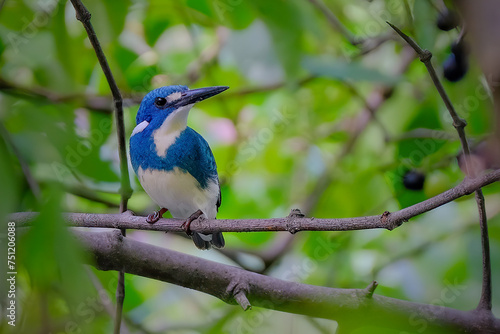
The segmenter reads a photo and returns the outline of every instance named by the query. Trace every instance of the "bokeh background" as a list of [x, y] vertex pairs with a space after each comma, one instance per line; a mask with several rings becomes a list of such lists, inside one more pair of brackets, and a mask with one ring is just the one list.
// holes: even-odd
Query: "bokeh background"
[[[195, 106], [188, 124], [206, 138], [214, 152], [222, 184], [222, 203], [218, 218], [262, 218], [286, 216], [294, 207], [310, 216], [339, 218], [379, 214], [411, 205], [457, 185], [464, 177], [456, 161], [461, 148], [452, 122], [422, 63], [384, 22], [391, 21], [433, 52], [433, 62], [441, 77], [443, 64], [461, 29], [445, 32], [436, 28], [436, 20], [443, 5], [440, 1], [358, 0], [354, 1], [258, 0], [105, 1], [85, 0], [98, 36], [125, 101], [126, 134], [131, 135], [140, 99], [153, 88], [182, 83], [193, 88], [218, 85], [231, 86], [229, 91]], [[20, 333], [111, 333], [117, 272], [102, 272], [79, 264], [86, 255], [73, 240], [59, 213], [64, 212], [118, 213], [119, 170], [116, 131], [109, 88], [85, 32], [69, 2], [52, 0], [5, 0], [0, 12], [0, 207], [2, 254], [5, 250], [7, 214], [18, 211], [41, 211], [32, 229], [17, 229], [17, 276], [18, 326], [14, 329]], [[339, 288], [364, 288], [373, 280], [380, 282], [376, 294], [467, 310], [476, 307], [481, 289], [481, 252], [476, 203], [470, 195], [412, 220], [394, 231], [270, 233], [226, 233], [226, 250], [199, 252], [191, 241], [179, 235], [128, 230], [128, 237], [292, 281]], [[205, 294], [145, 278], [126, 275], [125, 333], [330, 333], [336, 330], [336, 322], [260, 309], [245, 312]], [[491, 104], [484, 77], [472, 57], [464, 80], [443, 83], [459, 114], [468, 121], [467, 133], [473, 146], [491, 132]], [[494, 290], [494, 312], [500, 313], [498, 282], [500, 278], [500, 196], [497, 184], [484, 188], [490, 224]], [[134, 192], [128, 208], [143, 216], [157, 209], [130, 171]], [[423, 185], [416, 190], [407, 189], [402, 180], [409, 170], [426, 176]], [[410, 333], [426, 329], [418, 317], [408, 322]], [[324, 10], [334, 13], [346, 31], [341, 32]], [[12, 331], [2, 315], [0, 332]], [[7, 289], [3, 278], [0, 284], [3, 300]], [[0, 266], [6, 272], [4, 257]]]

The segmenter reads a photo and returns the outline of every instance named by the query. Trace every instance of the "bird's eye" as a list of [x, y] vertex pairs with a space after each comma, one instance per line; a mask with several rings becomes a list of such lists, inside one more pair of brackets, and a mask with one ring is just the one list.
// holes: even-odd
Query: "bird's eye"
[[167, 101], [165, 98], [161, 97], [157, 97], [154, 102], [157, 107], [162, 107], [166, 105]]

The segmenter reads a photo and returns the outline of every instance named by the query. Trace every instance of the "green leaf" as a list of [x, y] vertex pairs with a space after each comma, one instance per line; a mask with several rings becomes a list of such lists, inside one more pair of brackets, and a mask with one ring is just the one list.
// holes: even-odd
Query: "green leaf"
[[[58, 189], [52, 188], [45, 194], [47, 201], [42, 207], [39, 215], [33, 222], [26, 234], [18, 244], [20, 263], [23, 263], [30, 276], [32, 286], [41, 291], [50, 291], [55, 286], [71, 301], [83, 300], [87, 296], [90, 285], [87, 280], [82, 280], [84, 273], [81, 264], [83, 260], [83, 255], [73, 236], [68, 231], [67, 227], [60, 214], [61, 194]], [[70, 303], [77, 307], [78, 303]]]
[[164, 31], [170, 26], [170, 22], [168, 18], [151, 16], [152, 17], [147, 17], [144, 21], [145, 38], [147, 43], [151, 46], [153, 46]]
[[250, 2], [244, 1], [221, 1], [199, 0], [187, 0], [186, 5], [197, 12], [202, 14], [210, 19], [210, 22], [220, 24], [235, 29], [242, 29], [247, 27], [255, 19], [255, 13]]
[[[430, 138], [412, 138], [399, 141], [397, 145], [397, 159], [410, 159], [410, 163], [415, 167], [420, 166], [424, 158], [436, 152], [442, 148], [446, 141], [442, 139], [429, 137]], [[433, 105], [432, 100], [424, 103], [417, 111], [414, 117], [406, 127], [406, 131], [408, 131], [420, 128], [431, 129], [441, 129], [442, 127], [436, 107]]]
[[[33, 29], [34, 25], [32, 22], [35, 14], [31, 8], [26, 5], [25, 1], [5, 1], [1, 12], [1, 16], [0, 25], [12, 30], [11, 35], [14, 34], [21, 38], [26, 38], [27, 34]], [[29, 26], [31, 22], [31, 28]]]
[[431, 2], [427, 1], [415, 1], [413, 11], [416, 39], [417, 42], [422, 48], [432, 50], [434, 46], [437, 34], [437, 30], [435, 21], [437, 16], [437, 13]]
[[131, 1], [129, 0], [124, 0], [120, 1], [103, 1], [103, 3], [106, 8], [107, 17], [112, 28], [113, 34], [117, 37], [122, 33], [125, 23]]
[[71, 142], [65, 146], [63, 151], [65, 162], [70, 168], [74, 168], [82, 174], [91, 178], [95, 181], [106, 182], [115, 182], [119, 181], [119, 176], [111, 169], [111, 162], [114, 157], [110, 156], [102, 157], [101, 147], [106, 143], [113, 126], [112, 119], [110, 115], [95, 113], [89, 113], [88, 116], [90, 124], [90, 131], [83, 137], [77, 137]]
[[260, 17], [268, 27], [273, 39], [273, 43], [277, 54], [280, 59], [288, 77], [296, 77], [299, 72], [300, 61], [302, 54], [302, 44], [301, 40], [303, 29], [300, 18], [301, 13], [295, 1], [269, 1], [260, 0], [252, 2], [259, 13]]
[[[4, 190], [0, 192], [0, 220], [4, 222], [4, 217], [9, 213], [15, 211], [15, 208], [18, 206], [20, 193], [20, 181], [15, 172], [14, 163], [11, 159], [7, 145], [2, 136], [2, 131], [0, 131], [0, 183]], [[1, 128], [4, 126], [0, 124]]]

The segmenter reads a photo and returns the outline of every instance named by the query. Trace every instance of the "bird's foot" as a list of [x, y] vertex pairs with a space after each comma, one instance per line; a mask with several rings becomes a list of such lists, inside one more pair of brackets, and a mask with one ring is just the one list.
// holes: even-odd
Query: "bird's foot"
[[181, 228], [185, 231], [187, 235], [192, 235], [192, 233], [190, 229], [190, 225], [192, 222], [193, 221], [199, 218], [203, 213], [201, 210], [198, 210], [192, 214], [181, 226]]
[[146, 222], [150, 224], [156, 223], [163, 215], [165, 213], [169, 210], [165, 208], [161, 208], [160, 210], [156, 211], [152, 212], [154, 213], [148, 215], [146, 219]]

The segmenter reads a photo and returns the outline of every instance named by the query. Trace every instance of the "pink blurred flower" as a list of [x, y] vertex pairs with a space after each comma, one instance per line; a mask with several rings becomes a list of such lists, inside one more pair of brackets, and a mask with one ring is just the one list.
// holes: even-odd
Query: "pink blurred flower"
[[209, 135], [217, 141], [223, 144], [229, 145], [235, 142], [237, 138], [237, 132], [235, 126], [231, 120], [227, 118], [216, 118], [208, 123], [208, 127]]

